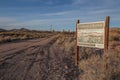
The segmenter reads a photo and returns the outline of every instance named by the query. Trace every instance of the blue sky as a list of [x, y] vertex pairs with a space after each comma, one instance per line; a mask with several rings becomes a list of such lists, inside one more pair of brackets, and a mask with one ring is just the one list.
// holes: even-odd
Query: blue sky
[[51, 24], [55, 30], [64, 30], [62, 29], [69, 30], [75, 30], [75, 24], [77, 19], [80, 19], [80, 22], [86, 22], [99, 21], [104, 21], [106, 16], [110, 16], [110, 27], [120, 27], [120, 0], [0, 0], [0, 28], [9, 29], [18, 28], [16, 29], [22, 28], [26, 28], [38, 30], [50, 30]]

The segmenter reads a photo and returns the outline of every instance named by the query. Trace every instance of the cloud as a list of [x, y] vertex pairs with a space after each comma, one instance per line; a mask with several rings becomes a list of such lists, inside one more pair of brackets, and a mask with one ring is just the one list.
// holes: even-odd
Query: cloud
[[17, 1], [40, 1], [38, 0], [14, 0]]
[[69, 10], [67, 11], [63, 11], [50, 13], [43, 14], [39, 14], [42, 16], [53, 16], [51, 17], [56, 16], [54, 17], [58, 16], [61, 16], [61, 18], [64, 17], [64, 18], [67, 17], [73, 18], [74, 16], [75, 15], [81, 12], [80, 10]]
[[7, 23], [17, 21], [13, 18], [7, 17], [0, 17], [0, 23]]
[[108, 8], [110, 9], [96, 9], [91, 11], [90, 14], [97, 14], [101, 15], [106, 14], [104, 15], [109, 14], [113, 14], [111, 15], [115, 14], [120, 13], [120, 11], [117, 10], [119, 9], [114, 9], [110, 8], [112, 9]]
[[89, 2], [91, 0], [72, 0], [72, 4], [75, 5], [79, 5]]
[[51, 5], [58, 2], [60, 0], [15, 0], [17, 1], [30, 3], [28, 2], [39, 2], [37, 3], [44, 4]]
[[[90, 4], [95, 7], [95, 5], [98, 6], [102, 6], [106, 7], [109, 6], [107, 7], [119, 5], [120, 4], [120, 0], [72, 0], [72, 4], [74, 5], [81, 6], [82, 4], [87, 5], [91, 5]], [[88, 7], [89, 7], [90, 6], [88, 6]]]
[[112, 26], [116, 26], [117, 24], [120, 20], [119, 14], [120, 14], [119, 8], [109, 8], [97, 7], [97, 8], [93, 6], [91, 7], [83, 8], [68, 10], [58, 11], [54, 12], [50, 13], [52, 12], [38, 13], [40, 12], [36, 13], [30, 13], [22, 14], [22, 15], [17, 13], [16, 12], [17, 16], [11, 17], [0, 17], [0, 28], [12, 29], [13, 28], [20, 28], [25, 27], [35, 29], [49, 29], [50, 27], [50, 25], [52, 25], [59, 29], [63, 29], [63, 28], [67, 29], [71, 28], [72, 30], [75, 29], [75, 23], [76, 19], [80, 19], [81, 22], [88, 22], [105, 20], [105, 18], [108, 14], [111, 18], [111, 22]]
[[72, 18], [67, 18], [69, 19], [64, 18], [60, 19], [56, 18], [57, 19], [35, 19], [23, 21], [17, 21], [13, 22], [15, 21], [12, 22], [12, 21], [0, 24], [0, 28], [8, 29], [19, 28], [26, 27], [24, 28], [35, 29], [42, 29], [46, 30], [50, 29], [50, 25], [54, 25], [52, 26], [55, 27], [56, 31], [58, 28], [60, 30], [64, 28], [68, 29], [66, 28], [68, 27], [69, 28], [70, 25], [71, 27], [71, 23], [74, 24], [73, 21], [75, 20]]
[[120, 3], [120, 0], [103, 0], [104, 2], [110, 5], [111, 5], [115, 4], [113, 5], [118, 4]]
[[65, 24], [66, 24], [73, 19], [66, 19], [62, 18], [64, 19], [43, 19], [31, 20], [22, 22], [14, 23], [11, 25], [20, 26], [38, 26], [49, 25], [53, 24], [58, 25], [62, 24], [60, 25]]
[[60, 12], [50, 13], [44, 14], [42, 15], [49, 16], [59, 16], [67, 14], [69, 11], [62, 11], [64, 12]]

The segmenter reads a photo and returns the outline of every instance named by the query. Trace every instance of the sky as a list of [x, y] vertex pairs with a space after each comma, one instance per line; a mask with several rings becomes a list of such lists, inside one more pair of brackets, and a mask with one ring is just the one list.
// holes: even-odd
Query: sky
[[53, 29], [58, 30], [69, 30], [73, 31], [75, 30], [76, 20], [79, 19], [81, 23], [87, 22], [100, 21], [104, 21], [106, 16], [110, 16], [110, 27], [119, 27], [120, 29], [120, 0], [0, 0], [0, 28], [7, 29], [14, 29], [25, 28], [37, 30], [50, 30], [52, 25], [52, 27]]

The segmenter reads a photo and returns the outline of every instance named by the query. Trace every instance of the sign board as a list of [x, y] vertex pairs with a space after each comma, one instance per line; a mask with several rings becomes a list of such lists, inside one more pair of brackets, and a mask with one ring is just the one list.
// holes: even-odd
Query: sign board
[[79, 50], [79, 46], [85, 47], [89, 47], [96, 48], [104, 49], [104, 56], [106, 56], [108, 52], [108, 47], [109, 33], [109, 23], [110, 17], [108, 16], [106, 16], [106, 20], [104, 21], [92, 22], [84, 23], [80, 23], [79, 19], [78, 21], [77, 19], [76, 26], [76, 47], [75, 60], [75, 64], [78, 65], [78, 61], [79, 57], [78, 58]]
[[90, 47], [100, 48], [104, 48], [104, 40], [105, 26], [105, 21], [98, 21], [100, 22], [95, 22], [83, 23], [77, 24], [77, 46]]

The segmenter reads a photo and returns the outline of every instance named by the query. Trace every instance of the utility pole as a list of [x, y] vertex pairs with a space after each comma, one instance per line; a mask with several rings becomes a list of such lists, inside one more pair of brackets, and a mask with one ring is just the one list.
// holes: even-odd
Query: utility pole
[[50, 25], [50, 30], [52, 33], [53, 28], [52, 30], [52, 25]]

